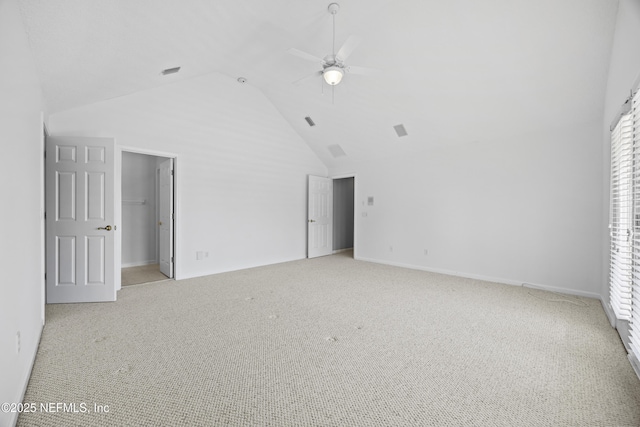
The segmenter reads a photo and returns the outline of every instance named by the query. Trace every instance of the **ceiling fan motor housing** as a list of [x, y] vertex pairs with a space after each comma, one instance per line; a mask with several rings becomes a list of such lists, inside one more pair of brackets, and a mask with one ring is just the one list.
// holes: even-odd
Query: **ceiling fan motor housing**
[[343, 62], [336, 55], [330, 54], [326, 56], [325, 56], [323, 60], [324, 64], [323, 63], [324, 68], [327, 68], [333, 66], [337, 66], [343, 68], [344, 66]]

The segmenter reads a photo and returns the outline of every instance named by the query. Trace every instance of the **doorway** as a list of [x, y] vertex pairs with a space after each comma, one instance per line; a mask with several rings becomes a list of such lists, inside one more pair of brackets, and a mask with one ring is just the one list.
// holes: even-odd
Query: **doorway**
[[154, 155], [123, 150], [121, 162], [121, 191], [122, 209], [121, 230], [122, 242], [121, 246], [122, 286], [167, 280], [174, 277], [173, 251], [174, 211], [173, 159]]
[[309, 175], [308, 182], [307, 239], [307, 258], [313, 258], [343, 252], [354, 259], [357, 255], [355, 249], [356, 234], [355, 217], [355, 175], [350, 175], [331, 178]]
[[341, 253], [350, 254], [353, 258], [354, 238], [354, 220], [355, 178], [353, 177], [337, 178], [333, 178], [333, 253]]

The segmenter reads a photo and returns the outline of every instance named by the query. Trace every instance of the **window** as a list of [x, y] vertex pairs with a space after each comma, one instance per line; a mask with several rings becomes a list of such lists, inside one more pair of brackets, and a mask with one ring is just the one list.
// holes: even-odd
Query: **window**
[[631, 123], [632, 127], [632, 169], [633, 173], [632, 190], [633, 207], [632, 250], [631, 304], [630, 319], [630, 344], [631, 350], [630, 359], [640, 377], [640, 261], [640, 91], [636, 91], [632, 101]]
[[633, 147], [632, 128], [632, 114], [623, 114], [612, 132], [611, 139], [611, 151], [610, 234], [610, 270], [609, 274], [610, 286], [610, 303], [617, 319], [631, 321], [632, 288], [632, 207], [632, 182], [633, 178], [632, 169], [632, 151]]
[[616, 326], [629, 352], [629, 359], [640, 377], [640, 90], [633, 97], [629, 99], [623, 108], [618, 120], [612, 128], [611, 139], [611, 161], [610, 234], [610, 303], [617, 320]]

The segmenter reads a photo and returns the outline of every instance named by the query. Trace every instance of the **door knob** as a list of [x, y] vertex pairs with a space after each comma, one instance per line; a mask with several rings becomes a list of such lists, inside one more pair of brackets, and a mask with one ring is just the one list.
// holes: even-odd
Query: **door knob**
[[102, 230], [111, 231], [112, 227], [109, 225], [105, 226], [107, 227], [98, 227], [98, 230]]
[[313, 223], [314, 222], [316, 221], [312, 219], [311, 219], [307, 222]]

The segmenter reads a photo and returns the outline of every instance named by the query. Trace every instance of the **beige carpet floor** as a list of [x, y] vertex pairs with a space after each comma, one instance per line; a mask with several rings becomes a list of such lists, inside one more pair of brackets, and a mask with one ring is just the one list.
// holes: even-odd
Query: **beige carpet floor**
[[147, 265], [124, 268], [121, 271], [121, 282], [122, 286], [125, 286], [159, 281], [168, 279], [169, 278], [160, 272], [160, 268], [158, 264]]
[[[341, 254], [180, 281], [170, 281], [122, 288], [115, 303], [47, 305], [46, 325], [24, 402], [76, 404], [77, 412], [27, 413], [20, 415], [18, 426], [541, 426], [640, 426], [640, 383], [630, 365], [616, 332], [611, 328], [597, 300], [361, 262]], [[109, 410], [95, 414], [96, 405]]]

